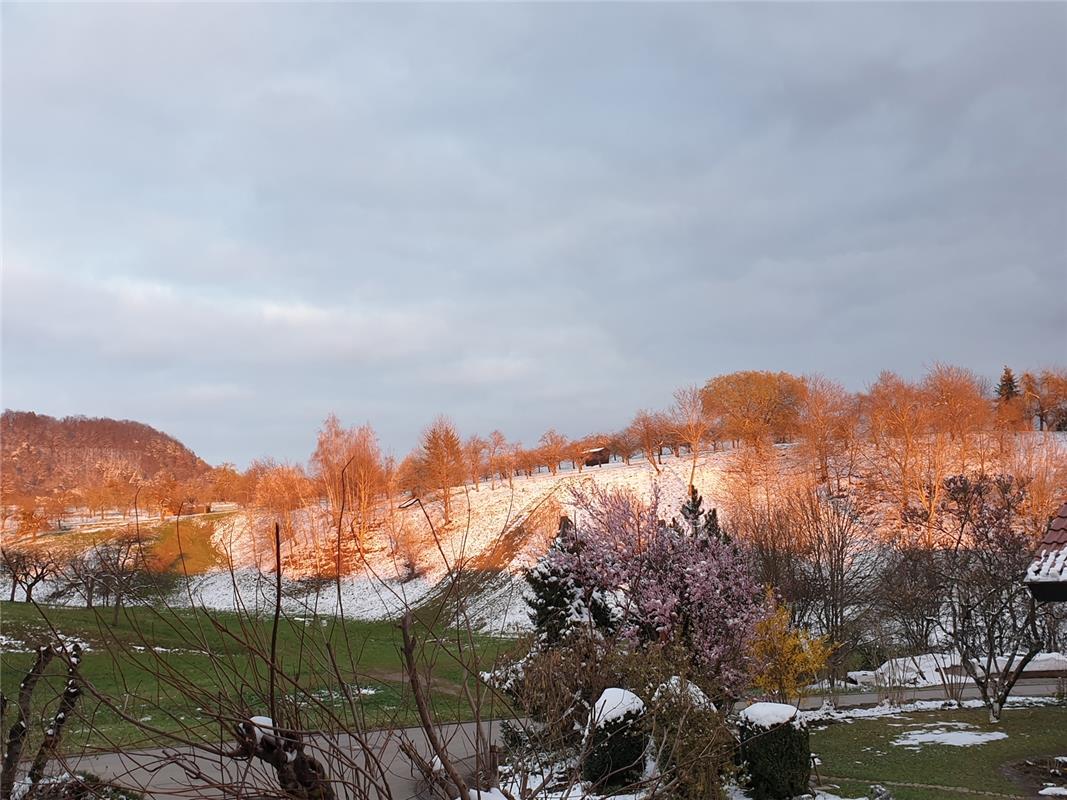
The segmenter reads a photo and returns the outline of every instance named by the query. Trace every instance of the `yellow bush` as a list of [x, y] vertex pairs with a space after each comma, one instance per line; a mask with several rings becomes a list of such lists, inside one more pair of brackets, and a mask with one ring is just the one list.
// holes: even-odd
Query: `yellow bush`
[[784, 605], [777, 607], [773, 613], [757, 625], [754, 647], [754, 656], [759, 668], [755, 684], [764, 691], [774, 694], [780, 702], [792, 702], [799, 699], [802, 687], [816, 678], [825, 667], [832, 649], [826, 637], [813, 637], [807, 630], [794, 628], [790, 624], [790, 610]]

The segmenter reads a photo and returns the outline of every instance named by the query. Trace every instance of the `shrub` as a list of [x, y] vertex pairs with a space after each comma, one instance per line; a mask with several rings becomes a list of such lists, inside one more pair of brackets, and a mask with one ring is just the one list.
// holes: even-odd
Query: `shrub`
[[808, 791], [811, 757], [808, 731], [801, 721], [796, 718], [796, 709], [791, 706], [774, 703], [757, 703], [742, 711], [739, 727], [742, 760], [747, 767], [750, 787], [755, 800], [776, 800], [794, 797]]
[[[754, 641], [754, 658], [760, 669], [755, 678], [756, 687], [772, 693], [783, 704], [801, 696], [805, 682], [815, 680], [819, 672], [825, 668], [831, 649], [827, 638], [813, 636], [806, 630], [793, 628], [790, 624], [790, 612], [788, 606], [782, 605], [775, 608], [774, 612], [757, 623]], [[773, 602], [768, 597], [768, 606]]]
[[656, 689], [650, 707], [652, 741], [661, 774], [672, 784], [671, 797], [687, 800], [706, 800], [722, 797], [724, 775], [730, 770], [735, 743], [731, 732], [713, 703], [696, 684], [674, 675]]
[[588, 724], [582, 764], [582, 778], [600, 789], [609, 789], [629, 785], [639, 780], [643, 776], [648, 739], [644, 705], [636, 695], [619, 688], [609, 688], [604, 691], [595, 705]]

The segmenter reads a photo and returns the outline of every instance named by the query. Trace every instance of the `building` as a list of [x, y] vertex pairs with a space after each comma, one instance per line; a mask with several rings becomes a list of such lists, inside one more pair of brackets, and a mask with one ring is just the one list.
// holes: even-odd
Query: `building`
[[1042, 602], [1067, 602], [1067, 503], [1064, 503], [1050, 520], [1045, 534], [1039, 548], [1039, 553], [1028, 569], [1025, 581], [1035, 600]]
[[583, 451], [584, 463], [585, 466], [599, 466], [609, 463], [610, 459], [610, 450], [606, 447], [597, 447]]

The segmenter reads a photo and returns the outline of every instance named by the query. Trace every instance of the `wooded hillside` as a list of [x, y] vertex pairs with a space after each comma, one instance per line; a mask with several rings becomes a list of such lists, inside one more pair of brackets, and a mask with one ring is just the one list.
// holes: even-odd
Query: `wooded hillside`
[[37, 495], [136, 477], [148, 480], [165, 471], [180, 481], [206, 472], [210, 466], [176, 439], [147, 425], [133, 421], [75, 416], [60, 419], [31, 412], [5, 410], [0, 425], [4, 481], [14, 492]]

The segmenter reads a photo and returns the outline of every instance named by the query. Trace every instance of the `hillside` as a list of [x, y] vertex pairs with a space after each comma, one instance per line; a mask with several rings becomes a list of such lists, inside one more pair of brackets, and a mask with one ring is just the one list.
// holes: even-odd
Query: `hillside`
[[31, 412], [5, 410], [0, 421], [0, 436], [3, 470], [11, 491], [20, 494], [38, 495], [101, 483], [118, 476], [129, 478], [135, 476], [148, 480], [165, 470], [181, 481], [208, 470], [210, 466], [176, 439], [147, 425], [133, 421], [75, 416], [60, 419]]

